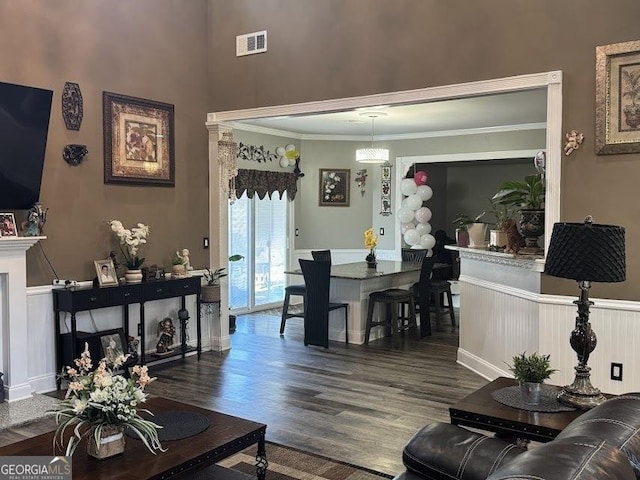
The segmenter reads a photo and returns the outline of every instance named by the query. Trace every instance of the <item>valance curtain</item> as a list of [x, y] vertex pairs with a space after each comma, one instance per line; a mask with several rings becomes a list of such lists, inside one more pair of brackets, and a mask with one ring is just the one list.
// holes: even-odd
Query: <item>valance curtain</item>
[[268, 194], [271, 199], [272, 192], [278, 192], [281, 199], [285, 190], [290, 201], [294, 201], [297, 191], [297, 178], [294, 173], [270, 171], [239, 169], [235, 182], [236, 194], [239, 199], [246, 190], [248, 198], [253, 198], [255, 192], [261, 200]]

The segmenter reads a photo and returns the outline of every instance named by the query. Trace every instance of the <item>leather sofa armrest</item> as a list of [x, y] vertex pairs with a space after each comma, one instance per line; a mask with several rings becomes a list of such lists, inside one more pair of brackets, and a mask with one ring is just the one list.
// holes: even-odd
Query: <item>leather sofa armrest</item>
[[471, 480], [483, 480], [502, 465], [524, 452], [525, 450], [503, 440], [476, 433], [454, 425], [443, 423], [435, 423], [427, 426], [416, 433], [403, 450], [403, 461], [408, 471], [430, 480], [450, 479]]
[[553, 441], [528, 451], [509, 462], [489, 476], [486, 480], [508, 480], [525, 479], [548, 480], [635, 480], [635, 474], [625, 455], [618, 449], [607, 445], [606, 441], [595, 439], [591, 437], [572, 437]]

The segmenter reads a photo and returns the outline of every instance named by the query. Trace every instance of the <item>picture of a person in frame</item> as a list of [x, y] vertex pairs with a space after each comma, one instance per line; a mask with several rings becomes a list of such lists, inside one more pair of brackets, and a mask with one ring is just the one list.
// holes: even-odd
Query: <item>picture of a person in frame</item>
[[105, 259], [103, 260], [98, 260], [94, 261], [97, 278], [93, 281], [97, 283], [96, 287], [97, 286], [104, 287], [118, 286], [118, 280], [116, 272], [113, 263], [110, 259]]
[[0, 214], [0, 236], [17, 236], [17, 232], [14, 215], [10, 213]]
[[107, 264], [103, 264], [101, 267], [101, 281], [103, 284], [108, 283], [113, 283], [115, 280], [111, 274], [109, 270], [109, 266]]

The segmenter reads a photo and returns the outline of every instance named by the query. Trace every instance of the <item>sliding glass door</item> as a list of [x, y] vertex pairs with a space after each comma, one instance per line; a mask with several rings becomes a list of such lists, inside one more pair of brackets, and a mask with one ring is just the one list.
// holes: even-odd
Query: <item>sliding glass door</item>
[[229, 267], [229, 305], [232, 310], [239, 313], [264, 308], [281, 303], [284, 296], [285, 278], [284, 272], [287, 259], [288, 203], [286, 195], [280, 200], [276, 192], [273, 199], [266, 197], [261, 200], [256, 196], [251, 200], [245, 194], [229, 206], [229, 255], [240, 254], [246, 258], [239, 262], [230, 262]]

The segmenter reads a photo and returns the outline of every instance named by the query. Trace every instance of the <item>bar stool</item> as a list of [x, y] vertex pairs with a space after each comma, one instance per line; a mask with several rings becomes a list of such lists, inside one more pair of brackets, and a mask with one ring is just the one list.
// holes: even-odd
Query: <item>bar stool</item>
[[[365, 340], [365, 344], [369, 344], [370, 332], [372, 327], [382, 325], [390, 327], [394, 345], [396, 348], [399, 344], [399, 334], [398, 330], [399, 318], [398, 311], [401, 305], [408, 304], [409, 308], [408, 322], [407, 327], [413, 328], [417, 340], [421, 339], [417, 327], [415, 304], [413, 292], [409, 290], [399, 289], [389, 289], [384, 291], [372, 292], [369, 296], [369, 304], [366, 325]], [[380, 312], [379, 321], [374, 321], [373, 318], [375, 303], [380, 303], [386, 305], [386, 316]]]
[[442, 298], [443, 294], [447, 294], [448, 311], [450, 318], [452, 327], [456, 326], [455, 316], [452, 297], [451, 284], [446, 280], [431, 280], [429, 283], [429, 289], [433, 300], [436, 319], [436, 323], [439, 324], [439, 320], [442, 315], [447, 313], [442, 304]]
[[296, 317], [304, 318], [304, 312], [296, 313], [289, 313], [290, 298], [292, 295], [297, 296], [303, 296], [303, 302], [306, 295], [306, 284], [296, 284], [285, 287], [285, 296], [283, 304], [281, 320], [280, 331], [280, 335], [284, 334], [286, 319]]

